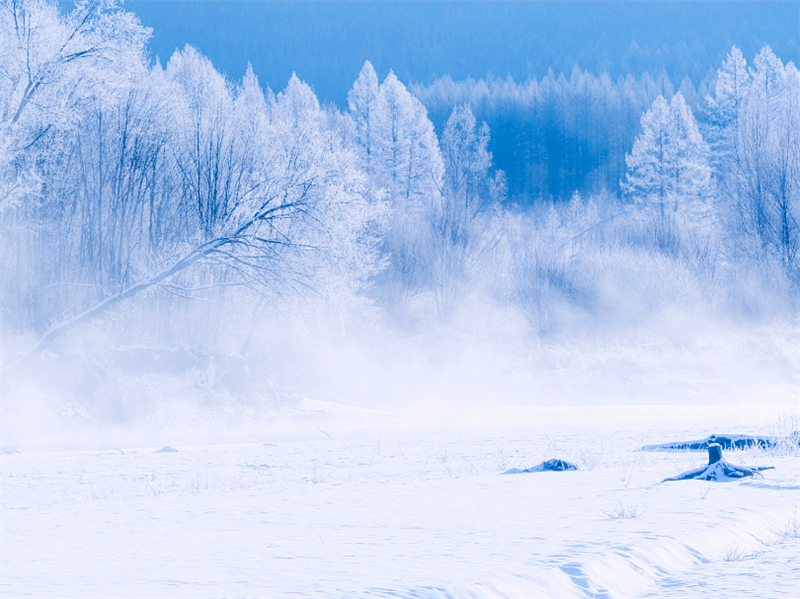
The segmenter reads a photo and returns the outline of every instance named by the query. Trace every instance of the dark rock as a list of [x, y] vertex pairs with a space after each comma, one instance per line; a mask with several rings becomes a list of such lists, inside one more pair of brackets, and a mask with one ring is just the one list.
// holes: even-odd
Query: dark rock
[[503, 473], [504, 474], [530, 473], [534, 472], [555, 471], [569, 471], [578, 470], [577, 466], [566, 461], [558, 459], [549, 459], [533, 467], [525, 469], [521, 469], [513, 468]]

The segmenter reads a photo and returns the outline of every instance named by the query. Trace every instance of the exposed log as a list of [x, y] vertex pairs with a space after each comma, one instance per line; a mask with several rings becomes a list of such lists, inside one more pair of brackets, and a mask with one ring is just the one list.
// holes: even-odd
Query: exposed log
[[756, 447], [765, 449], [787, 444], [800, 445], [800, 432], [795, 432], [788, 437], [761, 436], [747, 435], [711, 435], [705, 439], [689, 441], [683, 441], [643, 446], [639, 451], [699, 451], [706, 450], [710, 443], [718, 443], [723, 450], [742, 449]]
[[709, 462], [709, 466], [715, 463], [720, 461], [722, 458], [722, 448], [720, 444], [716, 443], [709, 443], [708, 446]]
[[663, 482], [686, 480], [692, 479], [721, 482], [727, 482], [753, 476], [760, 476], [759, 473], [764, 470], [773, 469], [775, 467], [752, 467], [752, 468], [736, 466], [722, 459], [722, 448], [720, 444], [714, 443], [708, 444], [708, 465], [703, 467], [688, 471], [677, 476], [666, 478]]

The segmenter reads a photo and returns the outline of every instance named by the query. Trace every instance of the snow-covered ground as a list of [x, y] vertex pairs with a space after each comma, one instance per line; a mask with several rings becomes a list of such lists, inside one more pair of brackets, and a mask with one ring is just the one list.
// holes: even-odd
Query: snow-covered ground
[[[725, 459], [737, 464], [775, 466], [760, 479], [726, 483], [691, 481], [659, 483], [664, 478], [705, 463], [705, 453], [654, 453], [634, 451], [643, 444], [703, 437], [713, 432], [767, 434], [786, 406], [662, 406], [514, 408], [396, 415], [306, 402], [297, 411], [250, 435], [247, 442], [191, 446], [169, 439], [147, 448], [112, 447], [39, 452], [26, 448], [2, 455], [1, 597], [597, 597], [797, 597], [800, 590], [800, 462], [797, 452], [725, 452]], [[509, 467], [526, 468], [552, 456], [576, 462], [580, 471], [502, 475]], [[155, 452], [166, 443], [175, 444], [176, 452]]]

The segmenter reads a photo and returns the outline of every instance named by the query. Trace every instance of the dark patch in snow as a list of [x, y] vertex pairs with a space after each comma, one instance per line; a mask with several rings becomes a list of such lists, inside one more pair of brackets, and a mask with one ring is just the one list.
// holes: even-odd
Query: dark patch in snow
[[522, 469], [513, 468], [503, 473], [504, 474], [530, 473], [534, 472], [555, 471], [573, 471], [578, 470], [577, 466], [564, 460], [556, 459], [550, 459], [530, 468]]
[[170, 446], [165, 446], [160, 449], [155, 451], [153, 452], [156, 453], [177, 452], [178, 450]]
[[705, 439], [699, 440], [667, 443], [643, 446], [639, 451], [705, 451], [710, 443], [716, 443], [726, 450], [751, 448], [749, 447], [771, 448], [786, 444], [800, 445], [800, 431], [796, 431], [788, 437], [757, 436], [749, 435], [711, 435]]

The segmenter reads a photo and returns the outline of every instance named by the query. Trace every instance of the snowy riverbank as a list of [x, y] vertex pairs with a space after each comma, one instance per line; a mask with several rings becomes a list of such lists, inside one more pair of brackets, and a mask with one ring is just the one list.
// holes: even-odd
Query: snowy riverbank
[[[278, 430], [255, 433], [248, 443], [177, 447], [177, 452], [153, 453], [161, 446], [2, 455], [2, 596], [86, 597], [622, 597], [669, 596], [670, 589], [714, 591], [718, 597], [779, 596], [797, 587], [800, 564], [797, 547], [800, 465], [797, 456], [755, 451], [725, 453], [731, 462], [775, 466], [763, 479], [721, 484], [690, 481], [660, 484], [661, 479], [705, 462], [704, 453], [652, 453], [635, 451], [642, 443], [696, 437], [715, 431], [765, 432], [780, 408], [736, 406], [730, 408], [665, 407], [521, 408], [493, 411], [495, 417], [450, 422], [429, 414], [428, 425], [415, 427], [395, 415], [371, 415], [369, 424], [356, 428], [296, 415]], [[500, 476], [506, 468], [530, 466], [549, 457], [569, 458], [581, 471]], [[705, 574], [726, 577], [718, 587]]]

